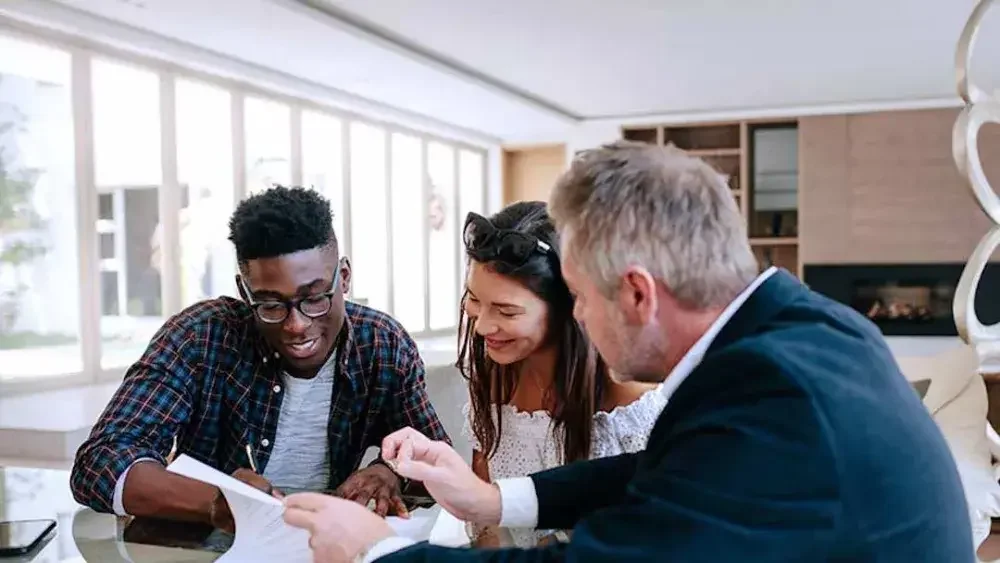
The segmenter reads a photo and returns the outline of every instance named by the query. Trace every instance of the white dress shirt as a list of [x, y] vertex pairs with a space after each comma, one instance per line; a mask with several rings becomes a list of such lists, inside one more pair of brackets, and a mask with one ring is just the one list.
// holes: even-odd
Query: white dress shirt
[[[669, 399], [700, 363], [716, 337], [755, 290], [776, 272], [778, 268], [770, 267], [745, 288], [722, 312], [709, 328], [695, 343], [681, 359], [664, 381], [662, 391], [664, 398]], [[496, 484], [500, 491], [501, 501], [501, 517], [500, 526], [510, 528], [537, 528], [539, 507], [533, 480], [528, 476], [515, 478], [498, 480]], [[415, 542], [394, 536], [376, 544], [362, 557], [362, 563], [371, 563], [384, 556], [414, 544]]]

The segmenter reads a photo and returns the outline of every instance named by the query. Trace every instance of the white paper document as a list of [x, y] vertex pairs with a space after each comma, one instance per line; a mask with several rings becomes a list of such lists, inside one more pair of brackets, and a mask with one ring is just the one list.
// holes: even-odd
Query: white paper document
[[[167, 467], [168, 471], [216, 486], [221, 490], [229, 505], [235, 522], [236, 534], [231, 548], [216, 563], [248, 563], [280, 561], [284, 563], [311, 563], [313, 559], [308, 545], [309, 537], [307, 531], [287, 525], [283, 519], [284, 507], [280, 500], [196, 460], [183, 454]], [[436, 519], [438, 508], [420, 509], [413, 511], [409, 519], [390, 517], [385, 520], [398, 535], [418, 541], [427, 541]]]
[[467, 533], [465, 523], [454, 516], [443, 508], [439, 508], [439, 512], [428, 538], [429, 543], [436, 545], [447, 547], [466, 547], [471, 543]]
[[308, 544], [309, 536], [307, 531], [289, 526], [283, 520], [284, 507], [280, 500], [223, 473], [186, 455], [181, 455], [167, 467], [168, 471], [216, 486], [222, 491], [231, 510], [237, 532], [231, 547], [216, 563], [248, 563], [280, 561], [291, 563], [310, 563], [313, 559]]

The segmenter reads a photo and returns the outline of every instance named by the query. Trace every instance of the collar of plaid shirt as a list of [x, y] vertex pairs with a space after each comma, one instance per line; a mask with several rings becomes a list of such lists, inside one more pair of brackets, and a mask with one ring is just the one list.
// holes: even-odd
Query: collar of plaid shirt
[[[178, 450], [228, 473], [248, 465], [245, 448], [250, 443], [263, 470], [269, 460], [282, 399], [281, 358], [259, 335], [250, 309], [239, 300], [226, 297], [199, 303], [167, 321], [138, 362], [129, 368], [122, 384], [78, 452], [71, 478], [77, 500], [99, 510], [110, 511], [115, 481], [136, 459], [151, 458], [164, 462], [176, 435]], [[330, 458], [330, 488], [335, 488], [358, 467], [368, 447], [379, 446], [384, 435], [410, 425], [436, 440], [449, 440], [426, 394], [423, 365], [415, 343], [395, 319], [368, 307], [348, 302], [345, 326], [337, 345], [337, 362], [328, 431]]]

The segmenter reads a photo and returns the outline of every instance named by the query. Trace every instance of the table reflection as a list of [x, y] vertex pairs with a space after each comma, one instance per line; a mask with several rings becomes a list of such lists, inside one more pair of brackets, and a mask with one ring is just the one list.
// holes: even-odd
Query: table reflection
[[169, 545], [156, 545], [123, 541], [126, 524], [125, 519], [106, 514], [100, 514], [86, 508], [81, 508], [75, 515], [72, 528], [72, 536], [80, 553], [86, 561], [117, 563], [121, 562], [144, 563], [182, 563], [211, 562], [219, 557], [220, 553], [207, 550], [176, 547], [167, 546], [176, 543], [175, 538], [166, 533], [160, 543]]
[[[170, 523], [153, 523], [144, 527], [142, 535], [132, 531], [126, 532], [128, 520], [107, 514], [100, 514], [77, 504], [72, 497], [69, 482], [69, 472], [64, 470], [0, 467], [0, 520], [18, 520], [51, 519], [57, 522], [56, 534], [36, 551], [23, 558], [3, 560], [21, 563], [77, 563], [90, 562], [113, 563], [196, 563], [216, 561], [229, 540], [209, 536], [209, 542], [192, 542], [187, 532], [175, 533], [172, 529], [186, 524]], [[443, 518], [437, 519], [443, 545], [462, 547], [469, 545], [464, 524], [442, 511]], [[479, 538], [472, 544], [481, 547], [500, 547], [513, 545], [509, 530], [496, 530], [488, 537]]]

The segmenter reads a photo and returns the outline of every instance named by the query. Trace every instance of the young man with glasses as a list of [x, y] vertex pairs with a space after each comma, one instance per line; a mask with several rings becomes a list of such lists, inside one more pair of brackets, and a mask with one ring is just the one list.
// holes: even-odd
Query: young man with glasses
[[324, 490], [372, 506], [380, 514], [406, 514], [401, 492], [406, 484], [387, 466], [379, 462], [357, 471], [366, 450], [395, 430], [412, 425], [432, 439], [448, 439], [426, 394], [423, 364], [414, 342], [398, 322], [383, 313], [345, 300], [351, 277], [350, 262], [339, 254], [329, 202], [311, 189], [276, 187], [241, 201], [229, 224], [239, 266], [237, 284], [242, 300], [224, 297], [198, 303], [168, 320], [154, 337], [145, 353], [127, 372], [123, 382], [77, 455], [71, 478], [75, 499], [99, 511], [207, 523], [230, 532], [234, 528], [227, 504], [217, 489], [164, 470], [173, 448], [267, 491]]

